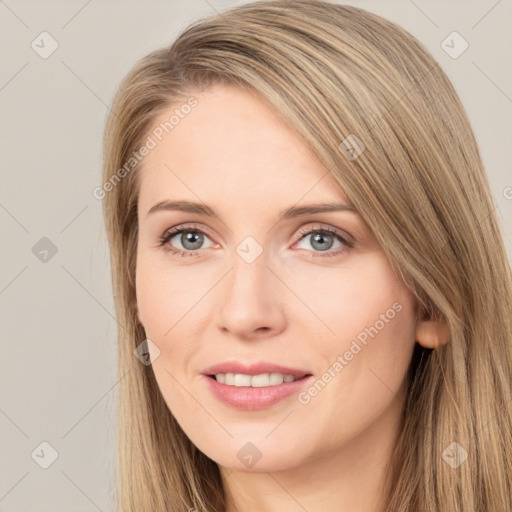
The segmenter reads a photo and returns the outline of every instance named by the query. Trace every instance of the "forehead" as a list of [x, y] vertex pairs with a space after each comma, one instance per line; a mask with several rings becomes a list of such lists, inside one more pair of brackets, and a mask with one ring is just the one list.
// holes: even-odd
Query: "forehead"
[[[348, 202], [347, 198], [324, 166], [315, 157], [303, 139], [282, 120], [271, 107], [256, 94], [233, 86], [217, 85], [203, 92], [191, 94], [197, 102], [196, 106], [179, 117], [179, 122], [163, 133], [162, 138], [144, 159], [141, 171], [139, 202], [141, 213], [146, 212], [156, 201], [178, 198], [198, 199], [221, 206], [257, 205], [264, 200], [267, 208], [273, 203], [279, 209], [298, 202], [306, 195], [305, 200], [310, 203], [316, 199]], [[153, 128], [164, 125], [181, 105], [173, 105], [155, 120]]]

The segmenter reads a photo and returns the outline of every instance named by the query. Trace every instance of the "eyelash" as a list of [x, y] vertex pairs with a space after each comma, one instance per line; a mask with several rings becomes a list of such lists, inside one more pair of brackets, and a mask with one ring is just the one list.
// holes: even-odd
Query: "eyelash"
[[[336, 238], [344, 245], [334, 251], [326, 251], [326, 256], [320, 253], [324, 251], [314, 251], [313, 257], [330, 257], [340, 255], [355, 245], [339, 232], [332, 228], [327, 227], [325, 228], [306, 228], [299, 231], [300, 236], [295, 243], [297, 243], [307, 236], [312, 234], [321, 233], [327, 233], [334, 236]], [[183, 257], [188, 256], [195, 256], [200, 250], [193, 250], [185, 251], [175, 248], [168, 244], [169, 241], [177, 235], [186, 232], [190, 232], [199, 233], [208, 236], [203, 230], [191, 225], [187, 225], [174, 228], [166, 232], [163, 236], [159, 238], [159, 244], [164, 250]]]

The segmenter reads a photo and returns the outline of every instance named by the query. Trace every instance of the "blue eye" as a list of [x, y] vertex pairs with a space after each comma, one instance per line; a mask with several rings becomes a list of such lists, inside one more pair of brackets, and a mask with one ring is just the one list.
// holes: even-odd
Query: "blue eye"
[[[203, 231], [193, 226], [181, 226], [183, 227], [174, 228], [163, 235], [160, 240], [160, 245], [170, 252], [184, 256], [193, 256], [195, 252], [202, 248], [201, 246], [207, 236]], [[176, 248], [168, 242], [177, 237], [183, 248], [183, 249]]]
[[[297, 244], [309, 237], [311, 238], [310, 244], [314, 250], [313, 256], [335, 256], [344, 253], [354, 245], [344, 236], [339, 232], [331, 228], [318, 228], [316, 229], [308, 229], [301, 232], [301, 236], [297, 243]], [[337, 241], [339, 245], [335, 249], [335, 251], [331, 251], [332, 247]], [[327, 254], [319, 254], [324, 252]]]

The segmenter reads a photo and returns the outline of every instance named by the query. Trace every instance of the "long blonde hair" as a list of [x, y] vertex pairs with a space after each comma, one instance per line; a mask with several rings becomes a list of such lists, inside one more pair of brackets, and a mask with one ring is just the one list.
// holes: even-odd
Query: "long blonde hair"
[[[389, 496], [384, 508], [390, 512], [510, 512], [512, 508], [512, 277], [481, 156], [463, 106], [444, 72], [421, 44], [401, 27], [362, 9], [311, 0], [265, 0], [239, 6], [191, 24], [169, 48], [160, 49], [142, 58], [124, 79], [115, 95], [104, 138], [104, 185], [101, 192], [110, 251], [114, 297], [119, 325], [119, 400], [117, 432], [118, 511], [127, 512], [225, 511], [225, 496], [218, 466], [191, 443], [164, 403], [151, 368], [134, 357], [134, 349], [147, 337], [135, 314], [138, 179], [143, 161], [126, 168], [126, 163], [144, 144], [156, 117], [174, 105], [184, 104], [192, 94], [220, 81], [255, 91], [298, 132], [334, 177], [376, 235], [389, 260], [418, 300], [418, 317], [445, 319], [452, 335], [448, 345], [425, 351], [411, 361], [410, 382], [399, 440], [389, 466]], [[365, 150], [356, 158], [347, 158], [346, 137], [363, 142]], [[450, 446], [468, 458], [450, 465], [443, 455]]]

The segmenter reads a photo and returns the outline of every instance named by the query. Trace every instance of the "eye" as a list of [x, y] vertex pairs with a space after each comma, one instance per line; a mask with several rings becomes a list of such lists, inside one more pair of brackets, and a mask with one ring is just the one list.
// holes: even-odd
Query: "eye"
[[[345, 252], [354, 245], [350, 240], [339, 231], [329, 227], [323, 228], [304, 229], [299, 233], [302, 235], [296, 243], [297, 244], [309, 239], [309, 244], [313, 249], [314, 252], [319, 253], [323, 252], [327, 254], [313, 254], [313, 256], [322, 256], [320, 257], [336, 256]], [[333, 246], [336, 250], [332, 251]], [[305, 249], [310, 250], [307, 246]], [[298, 247], [303, 249], [305, 247]]]
[[[293, 245], [297, 245], [309, 239], [309, 247], [297, 247], [313, 252], [312, 256], [319, 256], [323, 257], [336, 256], [346, 252], [350, 248], [354, 246], [353, 242], [339, 231], [330, 227], [324, 227], [320, 228], [312, 228], [301, 230], [299, 240]], [[211, 241], [207, 234], [197, 227], [192, 225], [186, 225], [173, 228], [169, 230], [160, 238], [159, 245], [169, 252], [182, 256], [195, 256], [199, 254], [200, 250], [212, 246], [213, 243], [206, 247], [203, 246], [206, 238]]]
[[[164, 249], [176, 254], [183, 256], [194, 256], [197, 251], [204, 248], [203, 245], [205, 237], [209, 239], [203, 231], [194, 226], [181, 226], [167, 231], [160, 239], [160, 244]], [[172, 239], [176, 239], [176, 242], [172, 243]], [[176, 243], [182, 246], [175, 247]]]

